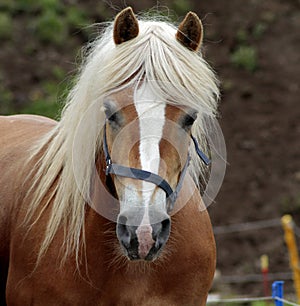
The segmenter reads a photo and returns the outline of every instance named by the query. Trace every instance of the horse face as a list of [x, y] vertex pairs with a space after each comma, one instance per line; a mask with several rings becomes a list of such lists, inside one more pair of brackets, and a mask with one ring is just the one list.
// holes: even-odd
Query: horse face
[[[181, 171], [187, 159], [190, 136], [190, 129], [196, 116], [192, 109], [180, 108], [160, 100], [157, 97], [147, 84], [143, 84], [136, 90], [124, 90], [110, 96], [104, 103], [107, 118], [106, 129], [107, 144], [113, 163], [128, 167], [140, 169], [151, 172], [160, 176], [168, 182], [175, 191]], [[156, 259], [166, 243], [170, 233], [171, 224], [167, 209], [167, 199], [165, 191], [152, 183], [141, 180], [112, 175], [114, 185], [120, 204], [120, 211], [117, 226], [117, 236], [125, 255], [131, 260], [141, 259], [150, 260]]]

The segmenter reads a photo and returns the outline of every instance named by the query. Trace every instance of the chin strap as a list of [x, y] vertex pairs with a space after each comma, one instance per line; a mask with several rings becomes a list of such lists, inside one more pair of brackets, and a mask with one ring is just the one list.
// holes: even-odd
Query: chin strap
[[[183, 168], [180, 175], [177, 186], [174, 191], [167, 181], [160, 176], [154, 173], [140, 169], [128, 167], [113, 163], [109, 153], [107, 142], [106, 131], [106, 125], [104, 125], [103, 146], [103, 150], [105, 158], [106, 164], [106, 170], [105, 168], [106, 175], [113, 174], [117, 176], [126, 177], [134, 179], [146, 181], [152, 183], [156, 185], [160, 188], [165, 191], [168, 202], [168, 213], [172, 211], [177, 198], [183, 184], [184, 178], [186, 174], [191, 158], [188, 153], [187, 159]], [[196, 152], [203, 162], [207, 165], [209, 165], [211, 161], [209, 159], [200, 149], [198, 143], [192, 135], [191, 137], [194, 143]]]

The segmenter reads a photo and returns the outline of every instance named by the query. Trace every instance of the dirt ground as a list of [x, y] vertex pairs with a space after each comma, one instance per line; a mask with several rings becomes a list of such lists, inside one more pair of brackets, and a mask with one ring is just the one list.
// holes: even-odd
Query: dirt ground
[[[220, 121], [226, 141], [229, 164], [223, 185], [215, 203], [208, 208], [214, 227], [231, 224], [279, 218], [285, 213], [291, 213], [296, 223], [300, 226], [300, 150], [299, 146], [300, 132], [300, 107], [299, 103], [300, 85], [299, 81], [300, 69], [300, 2], [296, 0], [229, 0], [192, 1], [190, 9], [196, 11], [203, 21], [205, 32], [204, 47], [203, 51], [206, 59], [214, 68], [220, 78], [222, 86], [222, 97], [220, 107]], [[22, 109], [31, 98], [39, 94], [39, 85], [51, 75], [51, 67], [58, 66], [67, 71], [74, 70], [75, 57], [81, 45], [86, 42], [87, 37], [75, 29], [70, 34], [70, 40], [61, 46], [44, 45], [37, 44], [33, 33], [26, 31], [26, 25], [29, 21], [21, 12], [14, 15], [14, 36], [11, 42], [0, 41], [0, 87], [7, 89], [14, 96], [10, 100], [14, 110]], [[276, 227], [252, 231], [216, 235], [218, 254], [217, 266], [223, 276], [234, 275], [238, 276], [260, 272], [259, 259], [262, 254], [270, 255], [270, 272], [289, 272], [288, 256], [280, 225]], [[248, 294], [262, 294], [262, 286], [258, 283], [240, 283], [231, 285], [232, 292]], [[94, 1], [65, 1], [72, 5], [76, 3], [87, 10], [95, 22], [104, 20], [94, 9]], [[127, 1], [136, 11], [155, 6], [157, 1]], [[241, 47], [249, 47], [252, 51], [238, 62], [233, 59], [233, 55]], [[111, 1], [117, 7], [124, 7], [124, 2]], [[287, 281], [287, 290], [292, 291], [291, 281]], [[109, 14], [114, 15], [114, 10], [108, 9]], [[30, 52], [24, 46], [30, 46]], [[250, 61], [249, 65], [242, 62]]]

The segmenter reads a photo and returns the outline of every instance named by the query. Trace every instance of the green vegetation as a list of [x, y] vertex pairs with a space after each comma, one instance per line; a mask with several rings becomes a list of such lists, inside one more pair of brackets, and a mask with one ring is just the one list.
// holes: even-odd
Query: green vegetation
[[59, 0], [38, 0], [40, 1], [36, 1], [40, 9], [45, 12], [45, 11], [49, 10], [59, 12], [63, 12], [64, 8], [64, 4], [62, 4], [63, 2]]
[[263, 35], [267, 29], [267, 24], [263, 22], [261, 22], [256, 24], [252, 31], [252, 34], [255, 39], [260, 39]]
[[[86, 10], [79, 5], [67, 5], [66, 2], [59, 0], [0, 0], [0, 40], [3, 44], [12, 43], [8, 42], [13, 36], [14, 31], [20, 33], [19, 24], [18, 20], [13, 18], [17, 15], [27, 19], [27, 23], [25, 23], [28, 38], [24, 43], [20, 52], [24, 55], [28, 57], [39, 55], [41, 49], [45, 49], [50, 48], [62, 50], [66, 49], [75, 50], [78, 45], [77, 36], [74, 40], [74, 32], [82, 29], [83, 37], [88, 38], [93, 29], [85, 27], [92, 23], [89, 15]], [[17, 100], [15, 95], [19, 92], [12, 92], [8, 89], [4, 87], [3, 78], [0, 74], [0, 114], [8, 115], [18, 112], [38, 114], [48, 116], [54, 118], [58, 118], [62, 106], [60, 102], [66, 98], [69, 87], [66, 80], [66, 71], [58, 66], [53, 66], [45, 64], [42, 71], [41, 75], [43, 79], [37, 78], [38, 84], [32, 84], [33, 88], [25, 89], [24, 96], [25, 102], [15, 108]], [[108, 14], [104, 4], [100, 3], [95, 6], [95, 11], [100, 11], [104, 14]]]
[[83, 29], [83, 32], [88, 35], [89, 29], [85, 28], [90, 22], [90, 21], [85, 11], [77, 7], [69, 7], [67, 8], [63, 6], [56, 0], [43, 0], [43, 4], [41, 7], [41, 11], [39, 15], [34, 20], [32, 24], [33, 31], [37, 36], [39, 40], [43, 43], [48, 43], [53, 44], [57, 46], [61, 46], [65, 42], [68, 37], [68, 33], [72, 32], [75, 29]]
[[1, 11], [0, 16], [0, 40], [10, 39], [12, 37], [13, 31], [13, 20], [11, 16], [7, 13], [3, 12], [3, 14]]
[[271, 304], [269, 303], [267, 303], [263, 301], [254, 301], [256, 302], [252, 302], [251, 305], [252, 306], [267, 306]]
[[237, 33], [236, 34], [236, 38], [239, 44], [243, 44], [247, 43], [248, 39], [249, 39], [248, 34], [248, 32], [244, 29], [239, 29]]
[[0, 11], [13, 11], [15, 8], [15, 0], [4, 0], [6, 1], [1, 1], [0, 4]]
[[231, 54], [230, 59], [233, 65], [237, 67], [242, 68], [250, 72], [254, 72], [257, 69], [258, 65], [257, 53], [255, 48], [251, 46], [242, 46], [244, 45], [240, 46]]
[[58, 104], [54, 101], [46, 100], [35, 100], [21, 110], [22, 113], [35, 114], [45, 116], [50, 118], [57, 119], [59, 118], [59, 108]]
[[[33, 13], [42, 12], [49, 10], [57, 11], [63, 11], [64, 5], [61, 0], [38, 0], [40, 1], [32, 0], [17, 0], [19, 1], [15, 1], [15, 3], [13, 7], [16, 11], [24, 12], [29, 14]], [[11, 1], [13, 0], [8, 0]]]
[[66, 12], [66, 19], [69, 25], [70, 26], [77, 29], [77, 28], [81, 28], [84, 26], [88, 25], [89, 21], [89, 20], [86, 13], [82, 10], [74, 6], [75, 7], [70, 7]]
[[188, 11], [192, 10], [192, 3], [188, 0], [174, 0], [171, 4], [171, 8], [177, 13], [175, 14], [181, 15], [185, 15]]
[[59, 93], [59, 87], [56, 81], [44, 81], [41, 85], [41, 89], [35, 89], [30, 93], [29, 97], [30, 103], [22, 109], [22, 113], [26, 113], [43, 115], [52, 118], [57, 119], [59, 116], [60, 110], [62, 106], [59, 102], [59, 98], [63, 93]]
[[299, 214], [300, 212], [300, 194], [292, 196], [291, 195], [287, 195], [285, 196], [281, 199], [280, 208], [282, 214]]
[[57, 0], [38, 0], [40, 1], [32, 0], [6, 0], [4, 1], [0, 1], [0, 39], [7, 39], [12, 36], [13, 20], [13, 16], [20, 13], [28, 16], [29, 23], [28, 30], [30, 32], [42, 43], [52, 44], [56, 46], [62, 46], [68, 36], [68, 33], [75, 29], [80, 29], [91, 23], [87, 13], [81, 8], [77, 6], [68, 6], [63, 1]]
[[236, 39], [239, 44], [249, 44], [249, 41], [253, 40], [257, 40], [261, 38], [265, 32], [267, 30], [268, 26], [265, 22], [258, 22], [251, 30], [247, 31], [247, 30], [242, 28], [237, 31], [236, 35]]
[[67, 36], [67, 29], [65, 25], [65, 23], [62, 17], [61, 17], [53, 11], [50, 10], [45, 12], [35, 20], [35, 31], [38, 38], [41, 42], [48, 43], [52, 43], [56, 45], [62, 45], [65, 40], [66, 40]]
[[250, 306], [248, 305], [255, 306], [268, 306], [271, 304], [264, 301], [255, 301], [250, 303], [248, 302], [243, 302], [235, 303], [237, 302], [216, 303], [213, 305], [220, 306], [237, 306], [237, 305], [241, 306], [245, 305], [243, 306]]
[[13, 94], [3, 85], [4, 77], [4, 76], [0, 70], [0, 114], [6, 115], [11, 114], [14, 112], [13, 103]]
[[247, 28], [243, 27], [238, 30], [236, 34], [236, 38], [237, 46], [230, 56], [230, 60], [233, 65], [239, 68], [247, 70], [249, 72], [254, 72], [258, 67], [258, 60], [257, 51], [254, 44], [258, 40], [262, 38], [268, 27], [268, 21], [262, 20], [255, 24], [253, 28]]
[[58, 119], [65, 100], [68, 94], [70, 86], [72, 85], [74, 79], [66, 77], [66, 72], [62, 68], [58, 66], [54, 66], [52, 69], [52, 76], [50, 76], [48, 80], [43, 81], [38, 88], [36, 88], [29, 93], [29, 99], [30, 103], [24, 107], [21, 111], [23, 113], [27, 113], [43, 115], [51, 118]]
[[0, 84], [0, 114], [4, 115], [8, 115], [14, 113], [13, 102], [12, 104], [13, 99], [13, 95], [10, 91], [6, 89]]
[[52, 69], [52, 74], [55, 79], [60, 81], [64, 80], [66, 74], [64, 70], [59, 66], [54, 66]]
[[34, 0], [17, 0], [19, 1], [15, 1], [14, 9], [18, 11], [25, 12], [33, 12], [37, 10], [37, 7], [38, 1]]

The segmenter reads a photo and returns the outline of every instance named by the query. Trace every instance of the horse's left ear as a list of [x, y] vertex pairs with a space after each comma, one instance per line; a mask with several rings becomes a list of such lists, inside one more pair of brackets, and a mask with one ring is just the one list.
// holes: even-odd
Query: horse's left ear
[[198, 51], [202, 43], [203, 35], [203, 29], [201, 21], [197, 15], [198, 14], [192, 13], [194, 12], [188, 12], [183, 21], [180, 24], [177, 31], [176, 35], [176, 39], [180, 42], [186, 47], [194, 51]]
[[127, 8], [123, 10], [117, 15], [115, 19], [114, 26], [113, 36], [115, 44], [118, 45], [122, 43], [130, 40], [138, 36], [139, 30], [138, 20], [137, 20], [131, 7], [127, 7]]

